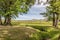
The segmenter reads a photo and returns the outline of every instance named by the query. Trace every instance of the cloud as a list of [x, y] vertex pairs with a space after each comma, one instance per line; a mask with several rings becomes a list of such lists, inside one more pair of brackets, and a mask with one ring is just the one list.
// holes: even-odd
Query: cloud
[[18, 19], [17, 17], [17, 20], [27, 20], [38, 19], [43, 19], [42, 16], [38, 15], [20, 15]]
[[[35, 5], [32, 6], [28, 12], [28, 14], [18, 15], [20, 16], [16, 19], [19, 20], [25, 20], [38, 19], [43, 19], [45, 18], [41, 15], [40, 14], [41, 12], [45, 12], [46, 10], [46, 6], [49, 4], [43, 5], [43, 2], [41, 5], [37, 5], [36, 3], [38, 2], [36, 0], [36, 2]], [[47, 0], [41, 0], [45, 2]]]

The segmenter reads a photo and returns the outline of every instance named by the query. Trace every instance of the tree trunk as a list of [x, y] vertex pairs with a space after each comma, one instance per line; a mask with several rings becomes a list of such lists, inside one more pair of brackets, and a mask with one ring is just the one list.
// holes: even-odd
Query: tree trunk
[[0, 15], [0, 25], [2, 25], [2, 20]]
[[11, 25], [11, 19], [10, 15], [7, 15], [7, 17], [5, 17], [4, 25]]
[[53, 25], [55, 28], [55, 13], [53, 13]]
[[59, 14], [56, 14], [56, 20], [55, 27], [58, 27], [58, 23], [59, 19], [58, 21], [59, 17]]
[[54, 27], [58, 27], [58, 24], [59, 14], [55, 12], [53, 14], [53, 25]]
[[11, 25], [11, 18], [10, 15], [7, 19], [7, 25]]
[[5, 16], [4, 25], [6, 25], [7, 18]]

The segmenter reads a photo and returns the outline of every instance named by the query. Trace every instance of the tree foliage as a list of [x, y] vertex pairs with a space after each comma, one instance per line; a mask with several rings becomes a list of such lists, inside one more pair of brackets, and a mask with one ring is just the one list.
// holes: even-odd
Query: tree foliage
[[60, 0], [47, 0], [47, 1], [49, 5], [48, 7], [47, 5], [47, 12], [43, 15], [46, 15], [49, 19], [49, 16], [53, 18], [53, 26], [57, 27], [59, 17], [60, 11]]
[[5, 24], [7, 20], [8, 23], [7, 24], [9, 24], [10, 23], [9, 21], [9, 19], [10, 21], [12, 17], [17, 17], [19, 13], [26, 13], [33, 4], [34, 4], [35, 0], [8, 0], [10, 1], [6, 0], [0, 0], [0, 15], [5, 17]]

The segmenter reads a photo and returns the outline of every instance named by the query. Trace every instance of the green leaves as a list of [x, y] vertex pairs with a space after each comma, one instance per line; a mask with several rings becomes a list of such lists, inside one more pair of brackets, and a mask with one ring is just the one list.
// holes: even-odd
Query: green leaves
[[[22, 13], [26, 13], [33, 4], [34, 4], [35, 0], [8, 0], [10, 1], [6, 0], [0, 0], [0, 8], [1, 10], [0, 11], [4, 13], [4, 17], [5, 16], [10, 14], [11, 15], [15, 14], [13, 15], [18, 15], [19, 13], [18, 12]], [[0, 12], [0, 14], [1, 14], [1, 13]]]
[[51, 0], [50, 3], [51, 8], [49, 8], [53, 10], [51, 11], [54, 12], [60, 13], [60, 0]]
[[32, 5], [34, 4], [35, 0], [0, 0], [0, 16], [2, 16], [6, 19], [5, 20], [4, 24], [10, 25], [11, 23], [11, 18], [15, 18], [19, 16], [17, 15], [23, 13], [27, 13], [27, 12]]

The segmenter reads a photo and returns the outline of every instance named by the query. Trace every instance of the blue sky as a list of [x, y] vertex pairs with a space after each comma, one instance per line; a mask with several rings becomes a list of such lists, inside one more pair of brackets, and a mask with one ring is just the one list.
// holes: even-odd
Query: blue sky
[[[37, 5], [37, 0], [36, 1], [35, 5], [32, 6], [29, 10], [27, 14], [19, 15], [19, 17], [15, 19], [20, 20], [26, 20], [39, 19], [43, 19], [45, 18], [41, 15], [40, 14], [41, 12], [45, 12], [46, 10], [46, 5], [43, 5], [43, 2], [41, 5]], [[43, 0], [44, 3], [46, 0]]]

